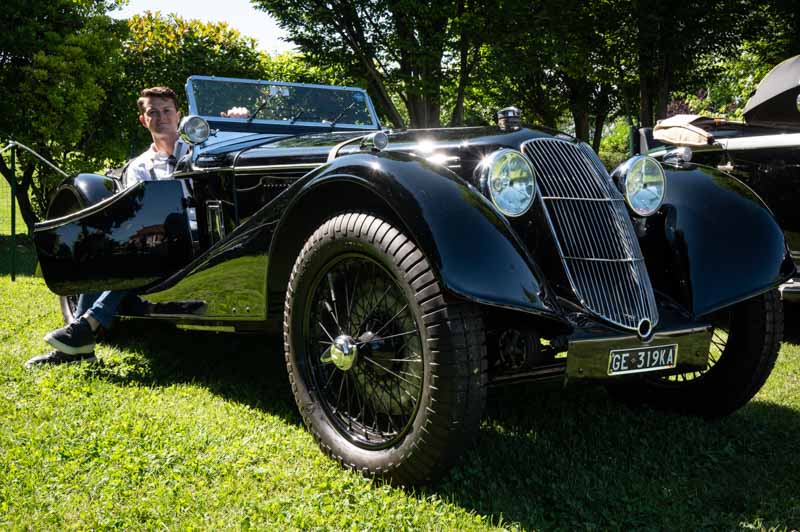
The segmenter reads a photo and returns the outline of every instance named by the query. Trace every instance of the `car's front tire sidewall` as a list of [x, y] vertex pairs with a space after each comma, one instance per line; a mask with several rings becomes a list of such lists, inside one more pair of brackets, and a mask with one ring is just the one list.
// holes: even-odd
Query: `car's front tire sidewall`
[[[345, 238], [322, 243], [309, 252], [294, 278], [291, 288], [293, 302], [291, 315], [288, 353], [292, 353], [292, 362], [289, 367], [291, 373], [293, 388], [304, 417], [320, 443], [334, 457], [353, 468], [376, 474], [388, 473], [389, 465], [401, 463], [413, 449], [420, 432], [427, 422], [426, 416], [430, 403], [430, 355], [425, 347], [426, 343], [425, 329], [421, 319], [421, 312], [414, 298], [413, 293], [395, 264], [383, 253], [368, 244], [352, 238]], [[333, 261], [344, 254], [364, 256], [377, 262], [387, 270], [402, 289], [416, 322], [423, 343], [423, 378], [421, 399], [410, 427], [400, 440], [387, 449], [369, 450], [360, 447], [352, 442], [336, 428], [322, 405], [323, 401], [310, 382], [307, 356], [316, 354], [307, 354], [303, 337], [304, 321], [307, 311], [306, 306], [311, 297], [310, 291], [317, 284], [313, 281]]]
[[[306, 242], [296, 261], [288, 283], [284, 314], [284, 334], [287, 369], [296, 401], [305, 422], [324, 451], [347, 467], [400, 484], [420, 484], [432, 482], [459, 460], [477, 433], [486, 398], [486, 351], [484, 327], [480, 310], [473, 305], [445, 294], [425, 255], [412, 240], [385, 220], [363, 213], [345, 213], [330, 219], [321, 225]], [[306, 354], [315, 339], [304, 333], [314, 307], [319, 311], [319, 303], [310, 304], [323, 274], [336, 268], [339, 260], [353, 260], [357, 271], [369, 270], [374, 279], [393, 284], [392, 305], [381, 309], [388, 315], [402, 316], [403, 331], [413, 323], [417, 333], [417, 354], [406, 339], [394, 353], [383, 352], [381, 356], [401, 355], [402, 360], [392, 361], [420, 365], [404, 366], [405, 373], [419, 379], [410, 392], [403, 388], [415, 405], [401, 412], [403, 424], [385, 431], [378, 425], [377, 438], [367, 435], [369, 424], [356, 427], [357, 423], [370, 421], [364, 410], [356, 413], [357, 421], [348, 428], [341, 417], [332, 414], [331, 394], [316, 390], [314, 381], [319, 377], [319, 363]], [[380, 405], [375, 401], [399, 382], [416, 383], [390, 371], [375, 360], [359, 355], [354, 359], [370, 366], [360, 366], [357, 373], [370, 388], [362, 398], [368, 398], [373, 406], [373, 424], [379, 419]], [[347, 334], [368, 334], [361, 328], [386, 297], [391, 287], [387, 286], [379, 298], [370, 302], [370, 311], [355, 320], [361, 323]], [[389, 374], [397, 379], [386, 388], [376, 379]], [[369, 334], [375, 334], [394, 321], [393, 317], [376, 326]], [[315, 333], [319, 342], [326, 344], [333, 339], [325, 329], [326, 340], [320, 331]], [[375, 340], [380, 345], [388, 338], [407, 335], [404, 331]], [[379, 294], [373, 284], [364, 288], [364, 294]], [[405, 396], [398, 394], [394, 404], [402, 409]], [[353, 316], [347, 308], [348, 327], [354, 327]], [[343, 280], [353, 274], [345, 264]], [[356, 274], [352, 286], [363, 286]], [[373, 371], [379, 367], [385, 374], [381, 377]], [[391, 409], [391, 399], [384, 405]], [[315, 365], [312, 378], [311, 360]], [[316, 351], [311, 357], [322, 357]]]

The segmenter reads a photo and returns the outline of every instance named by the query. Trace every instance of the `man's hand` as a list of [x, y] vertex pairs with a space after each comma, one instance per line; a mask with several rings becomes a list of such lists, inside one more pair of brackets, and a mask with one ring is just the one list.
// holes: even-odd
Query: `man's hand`
[[245, 107], [233, 107], [226, 112], [221, 112], [220, 115], [221, 117], [236, 118], [250, 118], [250, 111]]

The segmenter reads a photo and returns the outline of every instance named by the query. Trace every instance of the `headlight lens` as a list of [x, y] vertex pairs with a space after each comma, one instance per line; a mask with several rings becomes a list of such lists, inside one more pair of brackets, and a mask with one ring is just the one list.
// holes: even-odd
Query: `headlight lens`
[[192, 144], [199, 144], [207, 140], [210, 134], [210, 126], [206, 120], [198, 116], [188, 116], [183, 119], [179, 127], [179, 131], [182, 138], [185, 141]]
[[501, 149], [491, 154], [483, 161], [481, 181], [487, 194], [498, 209], [506, 215], [514, 217], [524, 214], [532, 204], [536, 191], [535, 173], [527, 159], [517, 151], [509, 149]]
[[659, 163], [651, 157], [641, 155], [632, 158], [618, 168], [612, 175], [624, 192], [626, 200], [631, 209], [639, 216], [650, 216], [658, 210], [664, 200], [666, 181], [664, 171]]

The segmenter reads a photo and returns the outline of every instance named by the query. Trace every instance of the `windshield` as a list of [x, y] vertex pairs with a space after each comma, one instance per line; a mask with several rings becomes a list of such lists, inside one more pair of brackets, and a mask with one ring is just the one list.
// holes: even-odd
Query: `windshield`
[[[187, 82], [190, 113], [202, 116], [209, 120], [218, 121], [265, 123], [277, 125], [317, 126], [341, 129], [377, 129], [379, 125], [368, 96], [364, 90], [355, 88], [222, 78], [192, 76]], [[235, 107], [246, 109], [246, 115], [233, 118], [224, 116]]]

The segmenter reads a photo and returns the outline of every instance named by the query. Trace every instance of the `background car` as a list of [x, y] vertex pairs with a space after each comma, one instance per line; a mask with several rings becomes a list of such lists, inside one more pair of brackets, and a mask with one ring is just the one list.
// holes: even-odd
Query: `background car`
[[[324, 451], [347, 467], [402, 483], [430, 482], [458, 460], [478, 430], [488, 387], [526, 381], [599, 382], [627, 401], [707, 417], [724, 416], [745, 404], [765, 382], [777, 357], [782, 333], [782, 312], [775, 288], [795, 273], [783, 235], [764, 203], [738, 180], [717, 170], [680, 163], [661, 165], [651, 157], [633, 157], [610, 176], [589, 146], [559, 132], [522, 126], [516, 108], [503, 109], [495, 127], [383, 131], [368, 95], [361, 89], [193, 76], [186, 82], [190, 113], [180, 131], [195, 147], [178, 164], [173, 181], [148, 181], [121, 191], [114, 179], [84, 173], [63, 183], [50, 206], [51, 219], [35, 226], [35, 242], [42, 271], [49, 288], [61, 296], [66, 319], [72, 319], [70, 294], [105, 289], [137, 290], [147, 317], [166, 319], [186, 328], [238, 332], [283, 331], [288, 377], [301, 415]], [[250, 117], [221, 117], [231, 107], [246, 107]]]
[[[642, 131], [641, 151], [658, 158], [669, 157], [689, 159], [694, 163], [720, 169], [742, 181], [763, 199], [775, 215], [784, 232], [796, 264], [800, 262], [800, 211], [797, 207], [800, 187], [800, 82], [800, 56], [794, 56], [778, 65], [764, 77], [744, 108], [744, 123], [688, 115], [675, 122], [673, 128], [684, 129], [690, 126], [699, 130], [697, 138], [675, 136], [675, 132], [665, 128], [654, 131]], [[789, 301], [800, 300], [800, 280], [792, 279], [780, 287], [783, 299]], [[678, 153], [674, 147], [690, 148]]]

